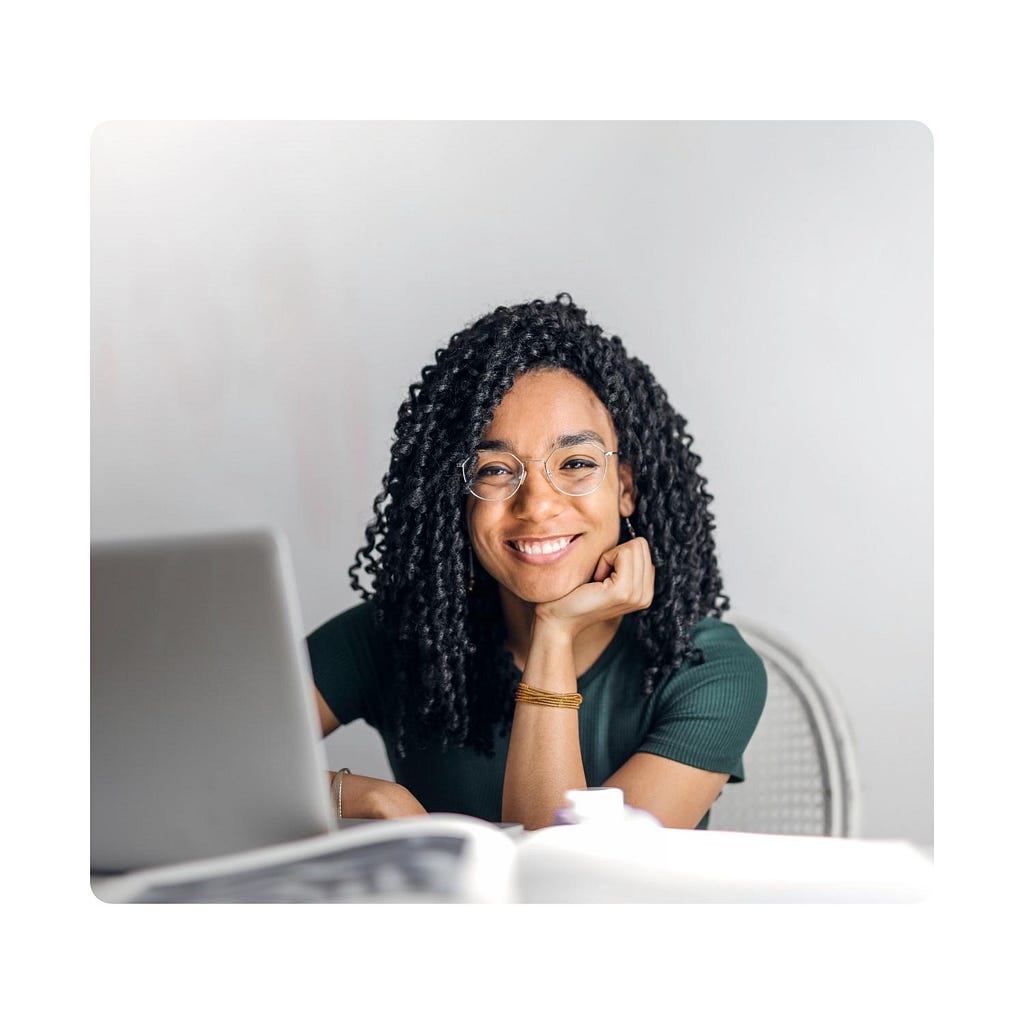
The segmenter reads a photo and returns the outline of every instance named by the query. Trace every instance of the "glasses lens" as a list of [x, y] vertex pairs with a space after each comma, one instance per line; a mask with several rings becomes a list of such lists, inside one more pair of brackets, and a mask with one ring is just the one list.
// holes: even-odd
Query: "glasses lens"
[[598, 446], [589, 442], [557, 449], [548, 457], [546, 465], [549, 477], [554, 485], [564, 493], [572, 495], [582, 495], [594, 491], [602, 482], [606, 473], [607, 461], [603, 450]]
[[471, 492], [476, 496], [485, 500], [502, 500], [512, 494], [518, 486], [523, 469], [522, 465], [512, 453], [494, 452], [482, 452], [475, 455], [463, 468], [463, 474]]

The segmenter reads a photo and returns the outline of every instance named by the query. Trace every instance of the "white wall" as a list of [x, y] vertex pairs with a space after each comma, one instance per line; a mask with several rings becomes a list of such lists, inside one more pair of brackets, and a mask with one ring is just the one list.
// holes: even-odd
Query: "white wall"
[[[914, 123], [751, 123], [251, 122], [247, 123], [108, 123], [93, 139], [92, 531], [95, 538], [268, 523], [282, 527], [291, 540], [305, 622], [310, 629], [356, 600], [345, 575], [385, 467], [394, 417], [408, 385], [451, 334], [493, 307], [565, 291], [650, 365], [690, 424], [714, 500], [721, 565], [735, 613], [776, 628], [825, 670], [851, 718], [864, 784], [864, 834], [932, 842], [932, 559], [931, 136]], [[360, 722], [327, 741], [331, 764], [390, 778], [380, 741]]]

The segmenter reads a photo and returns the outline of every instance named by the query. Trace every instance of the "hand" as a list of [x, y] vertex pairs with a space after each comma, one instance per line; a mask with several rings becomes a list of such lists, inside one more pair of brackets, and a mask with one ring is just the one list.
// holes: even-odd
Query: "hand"
[[655, 571], [646, 539], [639, 537], [617, 546], [602, 554], [595, 571], [593, 581], [580, 586], [558, 600], [536, 605], [534, 609], [535, 621], [566, 631], [572, 637], [596, 622], [614, 618], [649, 607], [653, 599]]
[[[407, 788], [394, 782], [352, 774], [345, 774], [342, 786], [342, 807], [345, 818], [377, 818], [390, 819], [428, 813]], [[334, 773], [329, 773], [329, 781], [333, 779]]]

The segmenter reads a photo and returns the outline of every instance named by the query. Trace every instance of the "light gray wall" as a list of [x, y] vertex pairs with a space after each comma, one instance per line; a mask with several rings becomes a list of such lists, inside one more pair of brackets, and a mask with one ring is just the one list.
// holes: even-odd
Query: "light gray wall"
[[[93, 149], [92, 533], [96, 538], [267, 523], [282, 527], [291, 541], [305, 623], [311, 628], [356, 601], [345, 576], [385, 468], [395, 413], [408, 385], [451, 334], [492, 307], [566, 291], [651, 367], [688, 421], [713, 494], [721, 564], [735, 613], [777, 629], [824, 669], [851, 717], [864, 782], [864, 834], [932, 842], [932, 559], [931, 136], [915, 123], [446, 122], [108, 123], [95, 131]], [[328, 739], [330, 763], [390, 778], [380, 740], [360, 722]]]

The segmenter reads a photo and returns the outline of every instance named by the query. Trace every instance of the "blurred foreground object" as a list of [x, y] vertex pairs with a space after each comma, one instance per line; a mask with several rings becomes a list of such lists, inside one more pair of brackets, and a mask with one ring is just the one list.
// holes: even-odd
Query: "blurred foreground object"
[[558, 903], [634, 903], [915, 902], [928, 896], [932, 887], [932, 861], [910, 843], [902, 840], [869, 840], [670, 829], [614, 829], [584, 824], [571, 828], [553, 827], [530, 833], [520, 840], [514, 866], [516, 895], [521, 902]]

